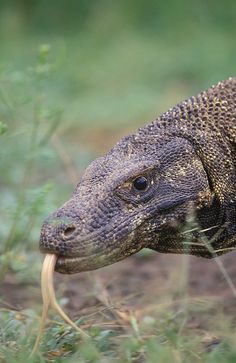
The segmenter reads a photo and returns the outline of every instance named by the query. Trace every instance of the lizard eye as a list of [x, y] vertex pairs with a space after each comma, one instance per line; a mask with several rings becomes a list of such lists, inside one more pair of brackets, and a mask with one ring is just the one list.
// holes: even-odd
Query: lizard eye
[[133, 186], [135, 190], [140, 191], [145, 191], [147, 189], [148, 185], [148, 181], [146, 177], [142, 176], [140, 176], [133, 180]]

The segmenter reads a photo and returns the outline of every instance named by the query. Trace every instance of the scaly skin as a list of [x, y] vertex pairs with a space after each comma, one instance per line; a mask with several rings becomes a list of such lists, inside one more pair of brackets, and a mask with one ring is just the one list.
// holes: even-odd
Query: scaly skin
[[[88, 167], [70, 199], [44, 222], [41, 233], [40, 248], [43, 253], [55, 253], [59, 256], [56, 267], [57, 271], [63, 273], [75, 273], [81, 271], [96, 269], [120, 260], [146, 247], [161, 252], [186, 253], [209, 258], [232, 250], [236, 245], [236, 128], [236, 78], [231, 78], [198, 95], [180, 103], [149, 124], [141, 128], [137, 132], [122, 139], [103, 157], [97, 159]], [[186, 232], [186, 220], [190, 213], [195, 215], [195, 227]], [[142, 175], [145, 179], [137, 180]], [[141, 182], [143, 190], [136, 190], [140, 188]]]

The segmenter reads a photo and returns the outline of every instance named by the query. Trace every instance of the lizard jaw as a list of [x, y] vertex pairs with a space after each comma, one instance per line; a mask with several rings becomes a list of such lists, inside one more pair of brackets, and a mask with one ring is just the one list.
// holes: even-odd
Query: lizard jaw
[[120, 253], [120, 249], [116, 249], [104, 254], [98, 254], [96, 253], [89, 256], [81, 257], [67, 257], [59, 255], [55, 267], [55, 271], [64, 274], [72, 274], [80, 272], [88, 271], [93, 270], [112, 264], [121, 260], [137, 252], [141, 249], [141, 247], [138, 249], [127, 249], [124, 253]]

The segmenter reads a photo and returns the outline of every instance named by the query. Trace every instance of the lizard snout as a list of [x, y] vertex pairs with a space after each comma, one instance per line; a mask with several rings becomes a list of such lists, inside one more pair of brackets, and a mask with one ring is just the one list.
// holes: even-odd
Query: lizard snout
[[78, 227], [75, 222], [68, 218], [57, 217], [53, 216], [53, 217], [47, 219], [44, 223], [41, 230], [40, 241], [40, 248], [41, 252], [46, 253], [55, 253], [59, 255], [67, 256], [71, 255], [71, 252], [73, 248], [74, 243], [80, 231]]

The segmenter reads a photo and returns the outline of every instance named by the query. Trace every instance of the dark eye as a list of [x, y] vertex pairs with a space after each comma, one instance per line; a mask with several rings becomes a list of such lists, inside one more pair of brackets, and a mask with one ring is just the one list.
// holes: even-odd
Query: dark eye
[[133, 186], [136, 190], [141, 191], [143, 191], [147, 189], [148, 185], [148, 181], [146, 177], [142, 176], [138, 177], [133, 181]]

